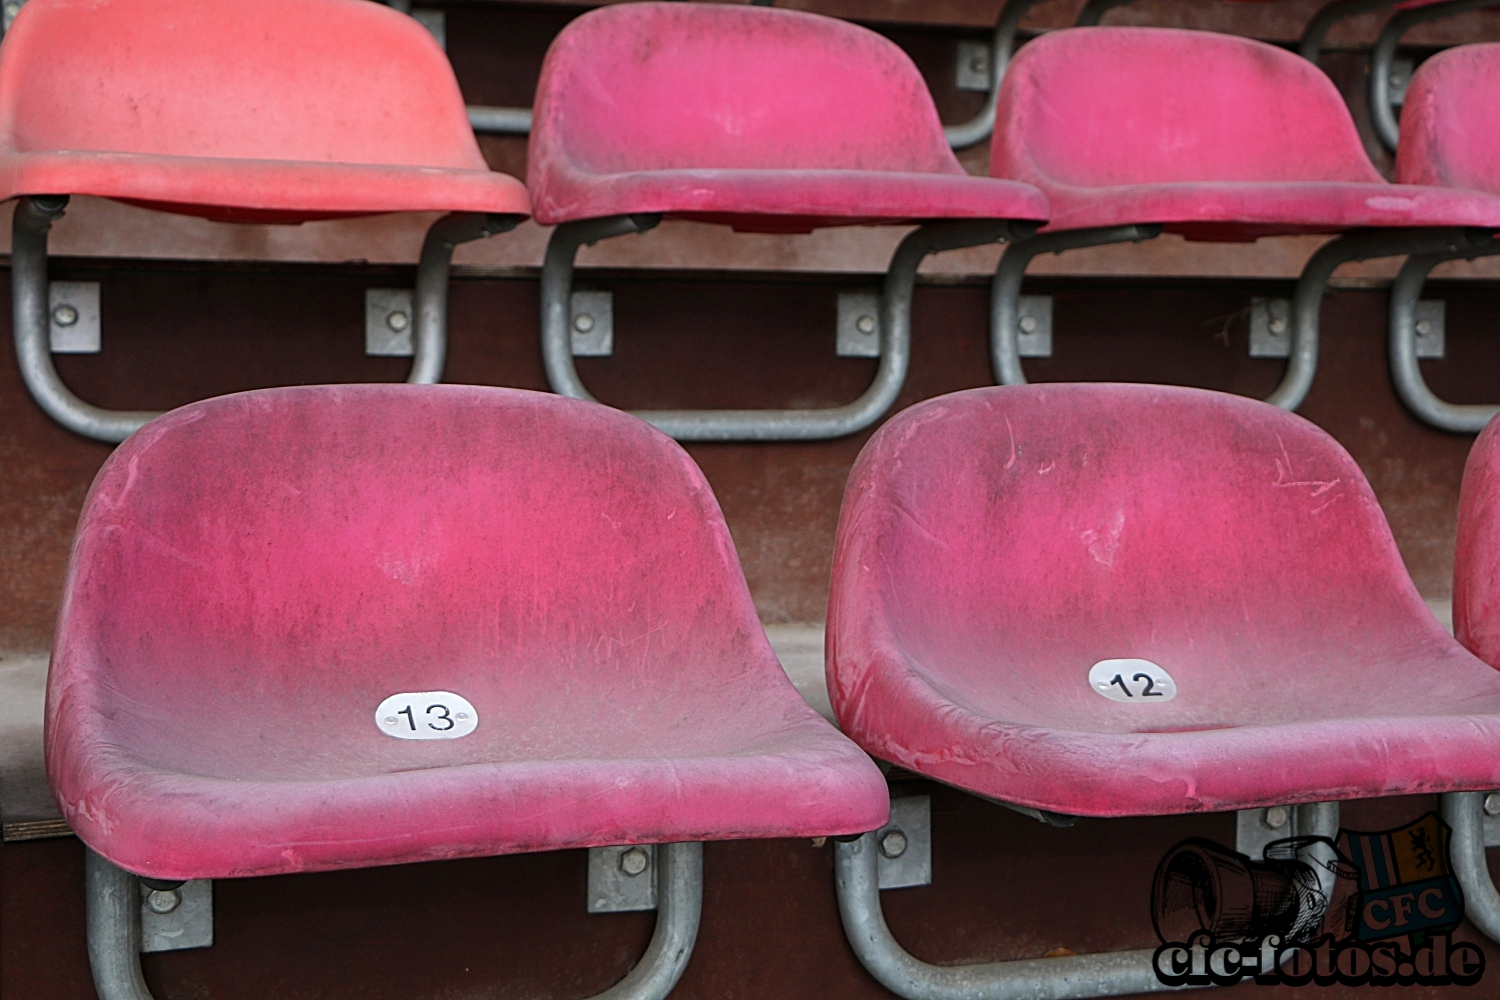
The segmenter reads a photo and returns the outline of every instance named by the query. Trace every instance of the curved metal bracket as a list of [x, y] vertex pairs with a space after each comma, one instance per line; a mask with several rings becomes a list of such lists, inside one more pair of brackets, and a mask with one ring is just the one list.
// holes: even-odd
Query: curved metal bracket
[[1131, 4], [1135, 0], [1088, 0], [1080, 11], [1074, 26], [1095, 26], [1099, 24], [1104, 14], [1113, 9]]
[[1334, 0], [1318, 10], [1305, 28], [1299, 44], [1299, 54], [1316, 65], [1328, 32], [1338, 22], [1391, 6], [1397, 0]]
[[[1013, 239], [1034, 231], [1033, 224], [991, 220], [955, 220], [926, 224], [906, 236], [895, 252], [887, 272], [883, 296], [879, 366], [872, 384], [854, 402], [833, 408], [771, 410], [639, 411], [635, 414], [679, 441], [825, 440], [855, 433], [876, 422], [894, 403], [904, 382], [910, 355], [910, 307], [918, 264], [931, 253]], [[580, 245], [628, 233], [646, 231], [659, 223], [660, 215], [636, 215], [587, 220], [559, 225], [549, 241], [541, 282], [541, 331], [543, 358], [550, 386], [555, 392], [577, 399], [596, 401], [581, 382], [573, 360], [569, 327], [569, 307], [575, 256]]]
[[1427, 385], [1422, 375], [1416, 353], [1416, 310], [1427, 276], [1436, 265], [1448, 260], [1500, 254], [1500, 241], [1478, 252], [1414, 254], [1406, 261], [1393, 284], [1389, 307], [1389, 360], [1393, 382], [1401, 399], [1418, 418], [1435, 428], [1456, 433], [1479, 433], [1500, 410], [1500, 404], [1451, 404], [1437, 397]]
[[1483, 827], [1483, 802], [1486, 792], [1451, 792], [1441, 796], [1441, 816], [1451, 829], [1450, 856], [1456, 876], [1463, 891], [1466, 917], [1491, 940], [1500, 942], [1500, 896], [1497, 892], [1487, 864]]
[[[620, 982], [592, 1000], [663, 1000], [678, 982], [693, 951], [700, 920], [702, 896], [702, 843], [660, 844], [657, 851], [658, 913], [655, 931], [643, 957]], [[140, 963], [141, 938], [139, 880], [86, 847], [85, 856], [86, 924], [90, 964], [99, 1000], [153, 1000], [142, 974]]]
[[997, 20], [991, 43], [990, 86], [984, 106], [975, 117], [966, 122], [944, 128], [945, 135], [952, 149], [962, 149], [982, 143], [992, 134], [995, 122], [999, 88], [1009, 61], [1014, 52], [1016, 35], [1020, 21], [1026, 12], [1044, 0], [1006, 0]]
[[[1465, 257], [1491, 241], [1491, 231], [1471, 228], [1424, 228], [1360, 230], [1332, 239], [1312, 255], [1300, 276], [1294, 297], [1290, 356], [1282, 381], [1264, 401], [1294, 412], [1305, 399], [1313, 383], [1317, 364], [1321, 303], [1333, 272], [1343, 263], [1374, 258], [1438, 252]], [[1039, 253], [1150, 238], [1160, 232], [1160, 226], [1129, 226], [1042, 234], [1014, 244], [1003, 254], [992, 285], [991, 328], [992, 361], [999, 384], [1016, 385], [1027, 383], [1020, 365], [1018, 342], [1018, 303], [1024, 271], [1030, 260]]]
[[991, 356], [994, 375], [999, 385], [1025, 385], [1027, 381], [1021, 366], [1019, 345], [1020, 299], [1024, 273], [1032, 258], [1047, 253], [1061, 253], [1070, 249], [1142, 241], [1154, 238], [1162, 231], [1162, 225], [1128, 225], [1120, 226], [1044, 233], [1014, 242], [1003, 253], [992, 282], [991, 297]]
[[1442, 3], [1397, 11], [1384, 26], [1371, 52], [1367, 82], [1371, 119], [1375, 133], [1386, 150], [1394, 153], [1398, 144], [1400, 129], [1398, 120], [1390, 100], [1390, 79], [1392, 63], [1401, 37], [1407, 30], [1416, 25], [1495, 5], [1498, 0], [1448, 0]]
[[[20, 372], [34, 400], [57, 422], [81, 436], [117, 444], [159, 414], [151, 411], [118, 411], [99, 408], [80, 399], [61, 381], [52, 362], [48, 302], [47, 246], [51, 224], [65, 212], [67, 196], [34, 196], [21, 198], [16, 207], [12, 226], [12, 274], [14, 335]], [[413, 330], [414, 359], [408, 383], [428, 384], [440, 381], [446, 353], [448, 279], [452, 252], [457, 244], [509, 230], [519, 223], [519, 217], [456, 212], [438, 219], [427, 232], [418, 269]]]
[[919, 960], [905, 951], [890, 932], [883, 917], [878, 887], [877, 846], [873, 832], [848, 842], [835, 842], [835, 883], [841, 919], [848, 939], [862, 965], [888, 990], [909, 1000], [1059, 1000], [1168, 991], [1155, 975], [1152, 949], [1048, 959], [1025, 960], [957, 966], [937, 966]]

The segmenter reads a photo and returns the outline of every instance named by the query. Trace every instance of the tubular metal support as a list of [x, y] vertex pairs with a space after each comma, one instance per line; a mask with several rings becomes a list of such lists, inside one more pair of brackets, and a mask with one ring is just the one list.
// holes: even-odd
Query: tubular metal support
[[1438, 228], [1388, 229], [1358, 231], [1337, 238], [1325, 244], [1310, 258], [1301, 275], [1294, 295], [1290, 354], [1286, 372], [1281, 382], [1265, 401], [1294, 412], [1306, 398], [1316, 373], [1321, 303], [1329, 281], [1335, 269], [1346, 262], [1416, 253], [1453, 252], [1482, 244], [1490, 239], [1488, 230], [1443, 227]]
[[847, 937], [863, 966], [886, 988], [908, 1000], [1064, 1000], [1168, 991], [1153, 971], [1153, 951], [1143, 950], [1050, 959], [1026, 960], [958, 966], [934, 966], [913, 957], [895, 940], [884, 921], [878, 886], [875, 834], [870, 833], [850, 842], [835, 842], [835, 882], [841, 918]]
[[[679, 441], [825, 440], [855, 433], [873, 424], [892, 406], [904, 382], [910, 354], [910, 306], [918, 264], [931, 253], [1030, 235], [1032, 224], [994, 220], [961, 220], [930, 223], [909, 234], [896, 250], [886, 275], [882, 308], [881, 351], [876, 377], [858, 400], [836, 408], [777, 410], [640, 411], [635, 414]], [[619, 216], [560, 225], [548, 245], [542, 277], [542, 351], [549, 382], [555, 392], [574, 398], [595, 401], [579, 379], [572, 356], [569, 314], [574, 259], [579, 245], [652, 227], [660, 216]]]
[[1095, 26], [1099, 24], [1104, 14], [1113, 9], [1133, 3], [1135, 0], [1088, 0], [1080, 12], [1074, 26]]
[[1389, 308], [1389, 358], [1393, 382], [1401, 399], [1418, 418], [1435, 428], [1458, 433], [1478, 433], [1500, 410], [1500, 404], [1451, 404], [1437, 397], [1425, 383], [1416, 354], [1416, 310], [1426, 278], [1434, 266], [1444, 261], [1464, 257], [1488, 256], [1500, 253], [1500, 242], [1479, 252], [1414, 254], [1406, 261], [1393, 284]]
[[962, 124], [944, 127], [945, 135], [952, 149], [963, 149], [985, 141], [994, 129], [999, 88], [1006, 68], [1015, 48], [1015, 38], [1020, 21], [1027, 11], [1043, 0], [1007, 0], [998, 18], [992, 39], [990, 65], [991, 77], [989, 90], [984, 106], [974, 118]]
[[[702, 843], [659, 844], [657, 854], [658, 916], [653, 936], [643, 957], [618, 984], [595, 996], [592, 1000], [664, 1000], [680, 978], [693, 951], [700, 920], [702, 896]], [[140, 961], [141, 934], [138, 878], [86, 848], [86, 920], [89, 958], [99, 1000], [154, 1000], [142, 976]]]
[[[159, 414], [151, 411], [113, 411], [93, 406], [74, 395], [58, 376], [51, 355], [47, 253], [49, 227], [66, 207], [67, 197], [23, 197], [17, 204], [13, 221], [12, 256], [13, 320], [17, 357], [23, 379], [35, 401], [59, 424], [78, 434], [95, 440], [118, 443]], [[409, 383], [434, 383], [441, 378], [446, 349], [446, 319], [449, 265], [455, 245], [515, 227], [518, 217], [455, 212], [436, 221], [427, 233], [418, 270], [413, 338], [414, 356]]]
[[995, 379], [1001, 385], [1025, 385], [1027, 381], [1021, 366], [1019, 350], [1019, 302], [1024, 273], [1031, 260], [1044, 253], [1059, 253], [1070, 249], [1152, 239], [1161, 233], [1161, 225], [1129, 225], [1123, 226], [1045, 233], [1016, 241], [1003, 252], [992, 283], [991, 310], [991, 357]]
[[1452, 792], [1441, 796], [1441, 816], [1451, 829], [1450, 854], [1455, 874], [1463, 891], [1466, 917], [1483, 933], [1492, 940], [1500, 942], [1500, 900], [1487, 865], [1483, 831], [1483, 808], [1484, 792]]
[[1495, 5], [1498, 0], [1448, 0], [1442, 3], [1397, 11], [1384, 26], [1371, 52], [1367, 83], [1372, 124], [1379, 140], [1388, 151], [1394, 152], [1398, 144], [1400, 130], [1398, 120], [1390, 100], [1390, 81], [1391, 67], [1400, 39], [1405, 32], [1416, 25]]
[[452, 213], [436, 220], [426, 234], [419, 262], [414, 300], [413, 365], [406, 382], [413, 384], [433, 384], [441, 381], [446, 355], [447, 331], [447, 306], [452, 253], [457, 245], [508, 231], [518, 225], [521, 217], [478, 213]]
[[1328, 32], [1339, 21], [1355, 17], [1391, 6], [1396, 0], [1334, 0], [1318, 10], [1306, 26], [1299, 45], [1299, 52], [1303, 57], [1316, 64]]
[[531, 109], [472, 105], [467, 107], [468, 118], [472, 129], [477, 133], [513, 135], [529, 135], [532, 126], [533, 114]]
[[86, 931], [90, 965], [99, 1000], [152, 1000], [152, 996], [143, 978], [139, 960], [141, 944], [140, 903], [138, 880], [135, 876], [120, 869], [90, 849], [85, 848]]

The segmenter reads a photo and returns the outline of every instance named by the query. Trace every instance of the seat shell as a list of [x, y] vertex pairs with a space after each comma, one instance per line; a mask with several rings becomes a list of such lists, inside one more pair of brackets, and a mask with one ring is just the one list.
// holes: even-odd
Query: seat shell
[[548, 224], [634, 213], [656, 213], [728, 224], [742, 230], [796, 232], [826, 226], [950, 218], [1045, 219], [1045, 200], [1027, 186], [968, 176], [949, 149], [930, 94], [914, 64], [896, 45], [866, 29], [830, 18], [793, 11], [712, 4], [647, 2], [597, 8], [568, 24], [549, 49], [538, 83], [527, 175], [538, 221]]
[[22, 9], [0, 47], [0, 200], [25, 195], [91, 195], [226, 221], [289, 222], [400, 211], [461, 211], [526, 214], [530, 206], [520, 181], [488, 169], [468, 124], [464, 102], [445, 55], [430, 34], [405, 14], [360, 0], [33, 0]]
[[1447, 49], [1424, 61], [1413, 75], [1401, 113], [1401, 137], [1396, 152], [1397, 179], [1404, 183], [1446, 186], [1500, 194], [1500, 98], [1500, 43], [1465, 45]]
[[[1056, 384], [972, 390], [918, 404], [889, 421], [860, 454], [846, 495], [833, 568], [827, 666], [831, 701], [845, 732], [877, 758], [1004, 802], [1075, 815], [1118, 816], [1244, 809], [1279, 804], [1497, 787], [1500, 783], [1500, 674], [1462, 649], [1435, 620], [1410, 582], [1375, 498], [1353, 460], [1315, 425], [1264, 403], [1198, 390], [1138, 385]], [[1170, 673], [1178, 692], [1171, 700], [1110, 701], [1090, 688], [1089, 669], [1102, 660], [1147, 659]]]
[[1464, 471], [1458, 516], [1453, 598], [1453, 617], [1455, 636], [1469, 650], [1492, 666], [1500, 667], [1500, 433], [1492, 420], [1476, 439], [1469, 453]]
[[[611, 844], [858, 833], [881, 826], [889, 810], [885, 781], [869, 759], [803, 702], [770, 651], [711, 489], [680, 447], [641, 421], [605, 407], [533, 392], [464, 386], [293, 387], [223, 397], [172, 411], [131, 436], [103, 466], [83, 509], [48, 676], [47, 771], [65, 819], [88, 845], [122, 869], [169, 879], [258, 875]], [[396, 740], [378, 730], [374, 710], [391, 694], [452, 691], [476, 706], [479, 728], [459, 740]]]
[[1086, 27], [1050, 32], [1023, 47], [1008, 68], [998, 97], [997, 130], [991, 153], [991, 175], [1031, 183], [1046, 193], [1051, 210], [1050, 231], [1156, 222], [1191, 239], [1234, 241], [1284, 234], [1337, 233], [1363, 227], [1500, 226], [1500, 199], [1468, 192], [1388, 184], [1370, 164], [1350, 115], [1334, 85], [1317, 67], [1292, 53], [1258, 41], [1209, 32], [1151, 28]]

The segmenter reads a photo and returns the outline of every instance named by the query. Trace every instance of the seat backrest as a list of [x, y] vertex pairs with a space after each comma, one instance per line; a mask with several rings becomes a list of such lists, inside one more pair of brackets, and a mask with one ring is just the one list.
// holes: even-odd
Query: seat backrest
[[1380, 508], [1359, 467], [1331, 437], [1305, 420], [1258, 401], [1200, 390], [1146, 385], [1059, 384], [970, 390], [918, 404], [890, 420], [867, 445], [853, 469], [840, 521], [829, 619], [830, 671], [835, 707], [861, 687], [858, 671], [876, 660], [908, 662], [950, 697], [972, 704], [1004, 694], [1024, 708], [1069, 710], [1080, 697], [1078, 679], [1100, 660], [1137, 657], [1182, 668], [1197, 693], [1232, 699], [1252, 685], [1267, 690], [1307, 669], [1327, 673], [1326, 651], [1336, 648], [1352, 668], [1373, 661], [1394, 628], [1410, 627], [1402, 641], [1450, 642], [1411, 584]]
[[1500, 43], [1463, 45], [1440, 52], [1423, 62], [1411, 80], [1401, 112], [1401, 129], [1396, 158], [1397, 180], [1404, 183], [1438, 185], [1500, 193]]
[[1216, 33], [1170, 29], [1093, 27], [1052, 31], [1024, 45], [1008, 68], [1000, 90], [990, 176], [1027, 181], [1042, 187], [1103, 187], [1180, 182], [1313, 181], [1381, 182], [1364, 151], [1347, 108], [1330, 79], [1313, 64], [1292, 53], [1258, 41]]
[[[171, 412], [124, 442], [100, 471], [82, 512], [54, 649], [50, 704], [76, 697], [107, 716], [113, 704], [130, 702], [132, 719], [288, 698], [365, 718], [392, 693], [444, 690], [507, 708], [485, 738], [540, 754], [589, 755], [589, 745], [557, 745], [566, 733], [598, 731], [600, 747], [620, 747], [648, 730], [647, 716], [672, 714], [662, 691], [683, 696], [730, 687], [752, 698], [761, 687], [787, 684], [758, 621], [731, 540], [709, 485], [681, 448], [647, 424], [620, 412], [543, 393], [469, 386], [362, 385], [274, 389], [221, 397]], [[222, 719], [214, 724], [243, 729], [280, 721]], [[725, 728], [742, 724], [727, 704]]]
[[562, 31], [550, 47], [539, 79], [529, 157], [528, 184], [537, 185], [553, 170], [606, 174], [663, 169], [852, 169], [957, 174], [964, 173], [946, 142], [931, 96], [916, 66], [897, 46], [871, 31], [840, 20], [786, 10], [718, 4], [646, 2], [603, 7], [577, 18]]
[[1500, 423], [1492, 421], [1475, 441], [1469, 453], [1464, 472], [1459, 506], [1453, 588], [1453, 624], [1456, 638], [1473, 653], [1491, 665], [1500, 668]]
[[23, 7], [0, 47], [0, 150], [139, 153], [164, 155], [485, 169], [451, 67], [433, 37], [411, 18], [369, 0], [32, 0]]

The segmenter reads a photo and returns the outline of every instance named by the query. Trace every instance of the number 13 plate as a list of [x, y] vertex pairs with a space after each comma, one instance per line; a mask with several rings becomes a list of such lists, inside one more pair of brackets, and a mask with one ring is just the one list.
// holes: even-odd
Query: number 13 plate
[[375, 711], [375, 724], [380, 731], [392, 737], [411, 740], [454, 739], [468, 735], [474, 731], [478, 722], [477, 712], [472, 704], [462, 696], [449, 692], [433, 691], [395, 694], [385, 699]]

